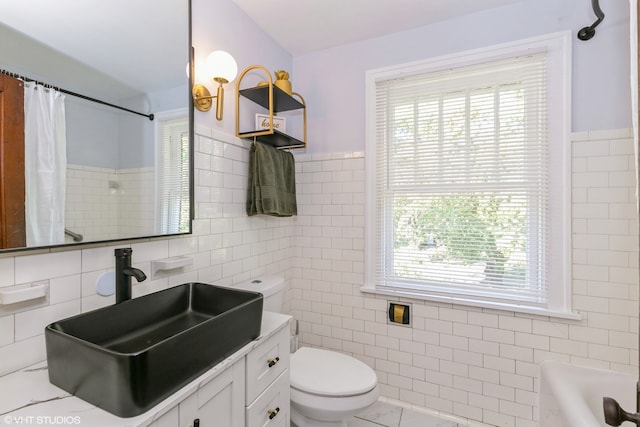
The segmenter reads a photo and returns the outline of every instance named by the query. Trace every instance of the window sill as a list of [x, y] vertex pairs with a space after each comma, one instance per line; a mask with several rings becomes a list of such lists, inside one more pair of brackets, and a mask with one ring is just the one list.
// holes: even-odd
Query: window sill
[[391, 296], [398, 298], [407, 298], [459, 305], [499, 310], [521, 313], [572, 320], [581, 320], [582, 316], [578, 313], [552, 310], [534, 307], [505, 303], [494, 302], [454, 297], [427, 295], [422, 294], [405, 290], [383, 290], [366, 287], [361, 287], [360, 291], [364, 293]]

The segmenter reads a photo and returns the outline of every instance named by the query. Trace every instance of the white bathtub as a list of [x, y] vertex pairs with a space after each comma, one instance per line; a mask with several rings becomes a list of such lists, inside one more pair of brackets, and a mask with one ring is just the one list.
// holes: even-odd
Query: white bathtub
[[[610, 371], [581, 367], [552, 361], [542, 362], [540, 372], [539, 417], [540, 427], [608, 427], [604, 420], [602, 400], [605, 396], [615, 398], [623, 409], [629, 412], [636, 412], [636, 377]], [[623, 426], [631, 424], [623, 422]]]

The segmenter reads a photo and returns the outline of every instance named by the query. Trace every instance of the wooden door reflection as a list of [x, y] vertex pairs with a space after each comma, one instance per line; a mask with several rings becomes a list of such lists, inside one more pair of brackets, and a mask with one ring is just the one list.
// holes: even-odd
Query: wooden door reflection
[[26, 247], [25, 229], [25, 176], [24, 169], [25, 165], [24, 156], [24, 95], [22, 81], [0, 74], [0, 249]]

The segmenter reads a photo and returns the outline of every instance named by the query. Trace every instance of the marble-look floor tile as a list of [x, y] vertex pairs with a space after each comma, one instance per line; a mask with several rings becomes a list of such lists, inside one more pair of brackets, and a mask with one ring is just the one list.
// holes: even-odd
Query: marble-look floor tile
[[351, 417], [347, 422], [347, 427], [386, 427], [386, 426], [370, 421], [363, 419], [355, 417]]
[[451, 421], [445, 420], [426, 414], [421, 413], [407, 409], [403, 409], [402, 412], [399, 427], [457, 427], [457, 423]]
[[422, 413], [387, 403], [379, 401], [361, 413], [351, 418], [348, 422], [348, 427], [458, 427], [457, 423], [453, 421], [441, 419], [429, 414]]
[[361, 413], [356, 416], [357, 418], [373, 422], [384, 427], [398, 427], [400, 424], [400, 420], [403, 408], [383, 402], [378, 401]]

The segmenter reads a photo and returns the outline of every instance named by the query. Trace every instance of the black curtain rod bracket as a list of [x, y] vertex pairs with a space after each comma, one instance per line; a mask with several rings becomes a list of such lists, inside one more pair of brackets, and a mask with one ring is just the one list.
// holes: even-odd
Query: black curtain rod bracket
[[136, 111], [110, 103], [90, 97], [70, 91], [45, 83], [5, 70], [0, 70], [0, 74], [6, 75], [10, 77], [22, 80], [25, 82], [32, 82], [36, 84], [44, 86], [44, 87], [53, 89], [62, 93], [110, 107], [145, 117], [152, 121], [154, 120], [154, 114], [147, 114]]
[[595, 34], [595, 29], [603, 20], [605, 16], [601, 9], [599, 5], [599, 0], [591, 0], [593, 10], [597, 17], [597, 19], [591, 26], [585, 27], [579, 30], [577, 34], [578, 39], [585, 41], [590, 40]]

